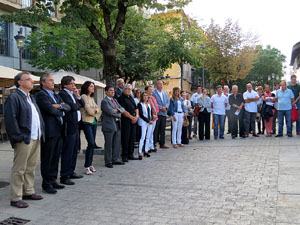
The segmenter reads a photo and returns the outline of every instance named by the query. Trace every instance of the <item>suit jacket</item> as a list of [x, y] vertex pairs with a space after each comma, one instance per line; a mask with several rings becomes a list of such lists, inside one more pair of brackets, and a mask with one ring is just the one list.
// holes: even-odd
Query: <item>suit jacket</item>
[[45, 136], [48, 137], [54, 137], [61, 136], [62, 127], [62, 123], [61, 119], [63, 118], [64, 113], [67, 113], [71, 109], [69, 105], [65, 104], [61, 105], [61, 109], [58, 109], [53, 106], [53, 104], [57, 104], [61, 104], [63, 101], [59, 95], [54, 93], [54, 97], [56, 101], [56, 103], [55, 102], [46, 90], [42, 88], [36, 95], [36, 100], [39, 107], [41, 111], [42, 116], [44, 120], [45, 126]]
[[157, 102], [159, 109], [158, 115], [167, 116], [167, 110], [164, 112], [161, 111], [161, 109], [163, 106], [167, 108], [169, 107], [169, 102], [167, 93], [164, 91], [162, 91], [163, 99], [163, 101], [161, 98], [159, 94], [157, 89], [155, 89], [152, 93], [152, 94], [155, 98]]
[[114, 98], [116, 99], [122, 95], [122, 90], [119, 88], [118, 87], [115, 91], [115, 94]]
[[77, 99], [75, 95], [73, 95], [74, 99], [75, 99], [76, 103], [74, 103], [71, 97], [65, 90], [61, 90], [59, 93], [59, 95], [65, 103], [69, 105], [71, 109], [69, 110], [71, 111], [67, 112], [63, 118], [64, 123], [63, 124], [63, 134], [66, 136], [75, 134], [78, 130], [78, 120], [77, 111], [81, 109], [80, 108], [85, 106], [83, 99]]
[[[27, 144], [29, 144], [31, 139], [31, 126], [32, 116], [31, 107], [27, 100], [26, 96], [21, 91], [17, 89], [16, 92], [12, 93], [5, 102], [4, 113], [4, 119], [8, 136], [11, 144], [14, 149], [15, 144], [23, 141]], [[34, 97], [30, 95], [31, 100], [33, 104], [34, 104], [39, 115], [42, 136], [44, 136], [45, 127], [43, 119], [41, 113], [37, 104]]]
[[[114, 132], [118, 130], [119, 129], [118, 126], [119, 126], [117, 120], [120, 120], [121, 116], [121, 112], [122, 114], [125, 110], [118, 102], [115, 98], [114, 100], [115, 104], [115, 107], [113, 104], [111, 100], [106, 96], [101, 102], [101, 106], [102, 116], [101, 114], [102, 130], [104, 132]], [[117, 109], [118, 111], [119, 112], [115, 112], [114, 109]]]

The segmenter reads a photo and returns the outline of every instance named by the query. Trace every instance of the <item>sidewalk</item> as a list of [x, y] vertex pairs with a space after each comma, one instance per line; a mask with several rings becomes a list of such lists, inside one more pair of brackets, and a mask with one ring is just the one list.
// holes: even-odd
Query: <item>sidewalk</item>
[[[124, 166], [115, 166], [112, 170], [104, 167], [103, 155], [96, 155], [94, 164], [97, 170], [96, 174], [75, 181], [76, 185], [58, 191], [57, 195], [50, 195], [41, 192], [41, 178], [38, 166], [36, 180], [36, 192], [43, 194], [45, 200], [29, 202], [30, 207], [26, 209], [19, 209], [9, 206], [9, 187], [0, 188], [0, 222], [12, 216], [30, 220], [29, 224], [43, 225], [80, 224], [86, 225], [95, 224], [129, 224], [136, 225], [149, 224], [154, 225], [181, 224], [240, 224], [276, 224], [280, 225], [295, 224], [300, 224], [300, 136], [276, 138], [254, 137], [232, 140], [228, 134], [224, 140], [199, 141], [194, 139], [185, 148], [162, 150], [152, 154], [150, 158], [145, 158], [141, 161], [131, 161]], [[8, 182], [12, 163], [13, 153], [8, 143], [0, 144], [0, 181]], [[81, 153], [78, 158], [77, 172], [82, 174], [84, 157]], [[97, 135], [97, 145], [103, 146], [102, 132], [98, 128]], [[82, 148], [87, 146], [82, 133]], [[166, 143], [171, 147], [169, 139]]]

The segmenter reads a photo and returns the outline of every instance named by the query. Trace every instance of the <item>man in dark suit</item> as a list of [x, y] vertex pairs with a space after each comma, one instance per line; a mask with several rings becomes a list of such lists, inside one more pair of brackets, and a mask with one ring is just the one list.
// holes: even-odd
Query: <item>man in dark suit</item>
[[84, 177], [75, 173], [79, 140], [78, 122], [81, 120], [80, 108], [84, 107], [85, 103], [81, 98], [78, 90], [75, 85], [75, 81], [74, 77], [70, 76], [64, 76], [61, 81], [61, 85], [62, 89], [59, 94], [63, 101], [71, 107], [71, 109], [63, 118], [64, 123], [63, 124], [64, 128], [63, 129], [63, 147], [61, 157], [61, 171], [60, 173], [61, 177], [60, 179], [61, 183], [68, 185], [72, 185], [76, 184], [70, 179], [76, 179]]
[[124, 108], [120, 106], [116, 99], [113, 98], [115, 94], [113, 86], [106, 86], [105, 89], [106, 97], [102, 100], [101, 105], [101, 109], [102, 113], [101, 117], [102, 125], [102, 131], [104, 135], [105, 143], [104, 151], [105, 151], [104, 155], [105, 163], [106, 167], [113, 168], [113, 165], [123, 165], [124, 163], [119, 161], [120, 151], [121, 134], [120, 130], [121, 122], [121, 113], [127, 113]]
[[36, 98], [37, 103], [41, 111], [44, 120], [45, 126], [45, 141], [42, 141], [41, 146], [41, 174], [43, 179], [42, 186], [44, 191], [50, 194], [54, 194], [57, 192], [56, 189], [61, 189], [65, 187], [57, 183], [56, 179], [57, 179], [59, 159], [62, 148], [62, 133], [63, 117], [66, 112], [70, 111], [70, 106], [64, 103], [59, 95], [55, 94], [54, 89], [54, 78], [49, 74], [45, 74], [40, 78], [40, 82], [41, 90], [37, 93]]

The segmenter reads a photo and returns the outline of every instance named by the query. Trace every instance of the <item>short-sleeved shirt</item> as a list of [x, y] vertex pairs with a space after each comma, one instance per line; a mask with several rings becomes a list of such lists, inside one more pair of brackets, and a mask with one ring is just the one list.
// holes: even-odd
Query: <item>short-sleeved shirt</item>
[[281, 89], [276, 92], [276, 97], [278, 100], [278, 110], [291, 110], [292, 108], [292, 100], [290, 99], [294, 98], [294, 94], [293, 93], [290, 89], [287, 89], [283, 92]]
[[[248, 112], [256, 113], [257, 111], [257, 102], [255, 101], [253, 101], [249, 103], [245, 103], [245, 110]], [[260, 96], [256, 92], [252, 90], [251, 92], [247, 91], [243, 94], [244, 101], [245, 100], [249, 98], [255, 98]]]
[[298, 98], [300, 90], [300, 85], [296, 84], [297, 85], [289, 85], [287, 88], [291, 90], [292, 90], [292, 91], [294, 95], [295, 100], [297, 98]]
[[218, 94], [214, 94], [216, 95], [213, 95], [211, 99], [211, 103], [213, 103], [213, 114], [220, 115], [226, 115], [225, 109], [225, 107], [226, 109], [225, 104], [228, 104], [228, 98], [224, 95], [222, 94], [220, 97]]

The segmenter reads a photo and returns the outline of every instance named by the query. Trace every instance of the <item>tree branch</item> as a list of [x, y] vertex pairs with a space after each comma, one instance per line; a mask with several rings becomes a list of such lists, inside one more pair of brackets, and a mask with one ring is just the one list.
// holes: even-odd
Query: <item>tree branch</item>
[[118, 3], [118, 14], [116, 19], [116, 23], [113, 32], [114, 37], [117, 38], [122, 29], [122, 28], [125, 23], [127, 8], [127, 7], [129, 7], [124, 5], [128, 3], [128, 0], [119, 0]]
[[88, 24], [87, 27], [92, 35], [93, 35], [96, 40], [98, 40], [99, 43], [102, 49], [104, 49], [104, 48], [106, 44], [106, 40], [97, 29], [97, 28], [92, 22], [89, 26]]
[[100, 5], [103, 11], [103, 15], [105, 27], [108, 39], [114, 38], [113, 37], [113, 33], [111, 25], [111, 17], [110, 19], [111, 13], [109, 9], [108, 9], [106, 5], [106, 1], [104, 0], [100, 0]]

